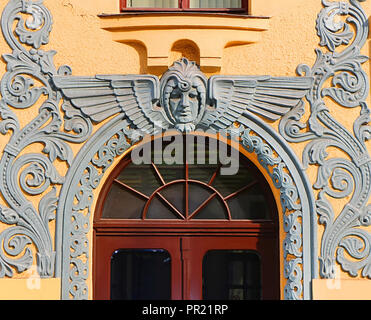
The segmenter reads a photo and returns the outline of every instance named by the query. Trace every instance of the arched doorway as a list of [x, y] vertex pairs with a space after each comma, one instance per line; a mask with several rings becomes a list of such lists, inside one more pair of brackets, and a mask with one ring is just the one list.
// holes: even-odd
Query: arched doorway
[[[162, 149], [155, 148], [156, 139], [149, 144], [151, 152], [146, 163], [134, 164], [132, 154], [128, 154], [115, 168], [103, 187], [97, 207], [94, 222], [94, 299], [213, 299], [278, 299], [280, 294], [279, 277], [278, 212], [271, 190], [263, 175], [243, 153], [233, 153], [231, 148], [228, 156], [231, 161], [234, 154], [238, 169], [234, 175], [221, 174], [225, 162], [220, 156], [221, 148], [229, 148], [223, 142], [207, 136], [203, 145], [193, 139], [187, 139], [191, 135], [182, 135], [179, 141], [162, 141]], [[171, 158], [170, 146], [175, 150], [183, 150], [182, 157], [167, 162], [165, 155]]]

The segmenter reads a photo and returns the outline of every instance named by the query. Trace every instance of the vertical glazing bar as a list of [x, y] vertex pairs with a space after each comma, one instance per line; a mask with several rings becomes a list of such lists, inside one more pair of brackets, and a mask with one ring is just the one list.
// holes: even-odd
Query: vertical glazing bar
[[186, 9], [189, 8], [190, 8], [190, 0], [182, 0], [182, 8]]
[[188, 163], [186, 160], [185, 165], [185, 201], [186, 201], [185, 205], [185, 209], [186, 219], [188, 219], [189, 211], [189, 192], [188, 188], [189, 188], [188, 184], [189, 170]]
[[191, 287], [190, 281], [192, 277], [191, 272], [191, 265], [190, 267], [191, 261], [191, 252], [190, 239], [187, 237], [181, 237], [180, 240], [181, 250], [182, 272], [182, 285], [183, 283], [182, 298], [184, 300], [189, 300], [190, 295], [190, 285]]
[[128, 7], [127, 2], [127, 0], [120, 0], [120, 10], [122, 10]]

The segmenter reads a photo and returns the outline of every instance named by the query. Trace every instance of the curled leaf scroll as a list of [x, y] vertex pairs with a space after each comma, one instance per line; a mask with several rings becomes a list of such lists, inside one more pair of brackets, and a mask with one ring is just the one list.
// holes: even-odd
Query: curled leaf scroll
[[[57, 70], [53, 62], [55, 51], [45, 51], [40, 48], [48, 43], [52, 25], [51, 14], [41, 1], [11, 0], [2, 12], [1, 25], [4, 37], [13, 52], [2, 56], [6, 64], [6, 72], [1, 80], [0, 89], [2, 98], [0, 102], [0, 132], [10, 137], [0, 160], [1, 175], [0, 190], [6, 203], [0, 207], [0, 221], [10, 226], [0, 234], [0, 277], [12, 277], [15, 271], [20, 272], [28, 269], [32, 264], [36, 264], [40, 277], [50, 277], [54, 276], [56, 250], [49, 229], [49, 221], [54, 220], [58, 199], [55, 187], [62, 184], [64, 179], [55, 166], [55, 161], [59, 160], [66, 163], [68, 168], [74, 157], [69, 143], [79, 143], [87, 139], [91, 132], [91, 123], [75, 110], [69, 111], [67, 107], [61, 111], [59, 107], [61, 99], [60, 94], [50, 84], [50, 77], [57, 74], [65, 74], [71, 71], [66, 65]], [[38, 115], [22, 128], [13, 109], [26, 109], [38, 104], [40, 105]], [[27, 147], [40, 143], [44, 146], [41, 154], [24, 151]], [[42, 195], [37, 209], [33, 204], [29, 197]]]
[[[322, 0], [323, 8], [317, 18], [317, 32], [324, 50], [316, 49], [317, 59], [313, 67], [299, 65], [297, 69], [298, 75], [314, 76], [314, 86], [307, 96], [310, 107], [310, 117], [306, 123], [300, 121], [305, 111], [304, 105], [299, 105], [282, 119], [280, 125], [280, 133], [289, 142], [308, 142], [303, 152], [303, 160], [304, 166], [317, 166], [317, 178], [313, 186], [317, 193], [316, 209], [319, 223], [325, 226], [321, 242], [319, 259], [320, 267], [320, 276], [324, 278], [335, 278], [335, 262], [339, 263], [343, 270], [354, 276], [362, 276], [371, 278], [371, 253], [370, 248], [371, 234], [361, 227], [369, 226], [369, 200], [371, 192], [370, 178], [371, 174], [371, 163], [366, 143], [370, 137], [370, 111], [366, 101], [369, 91], [368, 77], [362, 66], [369, 58], [360, 53], [368, 35], [368, 20], [358, 1], [354, 0], [333, 2]], [[336, 108], [360, 108], [360, 113], [353, 126], [353, 133], [333, 117]], [[342, 199], [349, 199], [348, 203], [336, 214], [329, 198]], [[329, 150], [332, 146], [343, 152], [344, 157], [331, 157]], [[326, 106], [326, 97], [336, 103], [330, 107]]]

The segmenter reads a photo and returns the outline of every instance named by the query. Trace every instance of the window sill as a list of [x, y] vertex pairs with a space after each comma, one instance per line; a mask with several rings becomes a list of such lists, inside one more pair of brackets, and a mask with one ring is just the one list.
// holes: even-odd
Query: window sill
[[223, 50], [229, 46], [243, 45], [260, 41], [262, 32], [269, 29], [269, 17], [262, 17], [239, 14], [201, 12], [184, 12], [180, 13], [168, 12], [127, 12], [118, 14], [100, 14], [102, 28], [112, 33], [113, 40], [122, 43], [139, 43], [145, 47], [147, 52], [147, 67], [167, 67], [172, 64], [171, 55], [173, 47], [181, 41], [191, 42], [198, 52], [198, 62], [201, 67], [209, 67], [220, 68], [222, 64]]

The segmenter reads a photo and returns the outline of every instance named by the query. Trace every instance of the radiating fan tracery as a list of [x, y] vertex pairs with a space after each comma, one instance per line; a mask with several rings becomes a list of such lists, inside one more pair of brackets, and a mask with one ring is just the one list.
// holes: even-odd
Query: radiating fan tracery
[[149, 164], [136, 165], [129, 159], [121, 171], [112, 182], [102, 217], [110, 219], [165, 219], [194, 220], [209, 219], [225, 220], [248, 219], [270, 219], [269, 210], [262, 180], [247, 159], [240, 159], [240, 166], [236, 175], [224, 175], [220, 173], [223, 167], [222, 163], [191, 164], [186, 161], [181, 164], [155, 164], [153, 161]]

